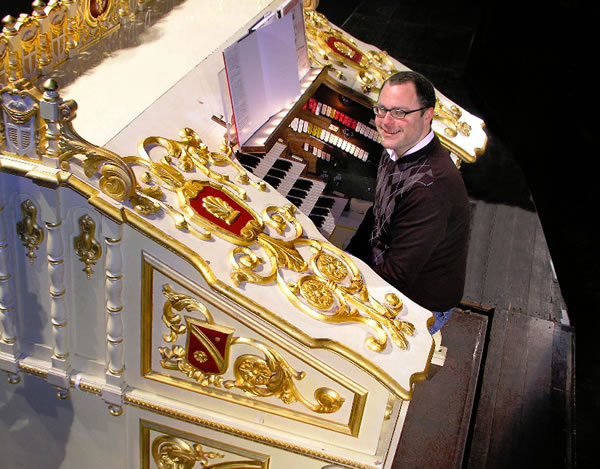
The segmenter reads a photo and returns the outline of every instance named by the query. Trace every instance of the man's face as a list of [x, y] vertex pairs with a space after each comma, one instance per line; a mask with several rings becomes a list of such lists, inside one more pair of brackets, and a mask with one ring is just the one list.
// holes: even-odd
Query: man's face
[[[429, 133], [430, 125], [433, 115], [433, 107], [406, 115], [404, 119], [395, 119], [389, 112], [383, 117], [376, 117], [375, 121], [377, 129], [382, 138], [382, 145], [386, 148], [395, 150], [397, 155], [401, 156]], [[379, 95], [378, 104], [388, 109], [398, 108], [407, 111], [418, 109], [422, 107], [417, 98], [415, 86], [412, 82], [396, 84], [386, 83]]]

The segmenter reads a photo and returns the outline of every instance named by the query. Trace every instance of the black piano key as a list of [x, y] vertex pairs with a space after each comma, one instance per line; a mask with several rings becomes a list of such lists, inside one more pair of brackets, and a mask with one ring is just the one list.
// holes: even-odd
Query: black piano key
[[272, 168], [267, 172], [267, 175], [281, 179], [284, 179], [286, 175], [286, 174], [284, 171]]
[[321, 207], [331, 208], [335, 205], [335, 200], [328, 197], [320, 196], [315, 204], [315, 205]]
[[272, 187], [276, 188], [280, 185], [281, 181], [281, 179], [267, 175], [265, 175], [264, 180], [269, 183]]
[[291, 188], [288, 194], [301, 199], [305, 199], [308, 193], [307, 191], [303, 191], [299, 189]]
[[323, 224], [325, 222], [325, 218], [321, 216], [311, 214], [309, 217], [318, 228], [320, 228]]
[[260, 162], [260, 158], [256, 156], [244, 153], [239, 153], [239, 151], [236, 155], [240, 163], [245, 166], [247, 165], [253, 168], [256, 168]]
[[300, 207], [300, 206], [302, 203], [302, 199], [297, 199], [299, 198], [288, 195], [287, 198], [289, 201], [293, 203], [296, 207]]
[[303, 190], [309, 190], [313, 186], [312, 182], [306, 179], [297, 179], [292, 187], [297, 188]]
[[316, 207], [315, 205], [311, 211], [311, 213], [309, 214], [314, 215], [325, 216], [330, 213], [329, 209], [328, 208]]
[[277, 159], [273, 165], [273, 168], [278, 169], [285, 171], [289, 171], [292, 167], [292, 163], [289, 161], [282, 159]]

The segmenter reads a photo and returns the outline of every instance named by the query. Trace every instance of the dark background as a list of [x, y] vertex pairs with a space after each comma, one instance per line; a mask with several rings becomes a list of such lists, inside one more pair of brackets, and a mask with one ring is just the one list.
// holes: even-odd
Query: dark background
[[[600, 408], [598, 355], [596, 351], [595, 325], [600, 297], [600, 266], [595, 225], [600, 182], [596, 180], [599, 155], [592, 137], [598, 132], [593, 113], [598, 102], [595, 90], [597, 51], [594, 47], [598, 17], [588, 4], [578, 0], [557, 0], [513, 2], [494, 0], [469, 1], [377, 0], [321, 0], [318, 9], [331, 21], [362, 41], [376, 45], [407, 66], [428, 76], [445, 95], [485, 121], [489, 139], [487, 151], [475, 165], [462, 167], [470, 197], [519, 206], [537, 212], [542, 224], [571, 323], [576, 328], [577, 360], [577, 460], [580, 467], [591, 465], [596, 437], [594, 422]], [[1, 15], [31, 12], [31, 1], [2, 2]]]

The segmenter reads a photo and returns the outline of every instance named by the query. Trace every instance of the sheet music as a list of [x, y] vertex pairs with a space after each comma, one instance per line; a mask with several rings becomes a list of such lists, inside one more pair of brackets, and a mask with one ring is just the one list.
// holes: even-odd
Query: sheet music
[[298, 74], [297, 54], [292, 15], [287, 15], [259, 28], [225, 50], [224, 57], [229, 88], [239, 142], [243, 143], [273, 115], [300, 96], [300, 82]]

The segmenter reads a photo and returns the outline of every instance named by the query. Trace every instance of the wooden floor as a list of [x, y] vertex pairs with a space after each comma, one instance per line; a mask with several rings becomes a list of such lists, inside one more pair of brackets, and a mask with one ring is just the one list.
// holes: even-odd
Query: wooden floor
[[463, 467], [470, 468], [543, 467], [550, 468], [574, 467], [574, 332], [561, 322], [565, 308], [553, 270], [543, 231], [536, 213], [517, 207], [476, 202], [474, 208], [465, 299], [492, 307], [488, 340], [482, 369], [479, 396], [475, 404], [472, 434]]
[[464, 302], [442, 330], [444, 346], [448, 347], [446, 361], [442, 368], [434, 367], [428, 380], [417, 385], [394, 461], [393, 469], [433, 468], [440, 469], [466, 469], [522, 467], [574, 468], [574, 391], [574, 334], [569, 327], [561, 324], [563, 305], [540, 224], [535, 212], [505, 205], [473, 202], [469, 269]]

